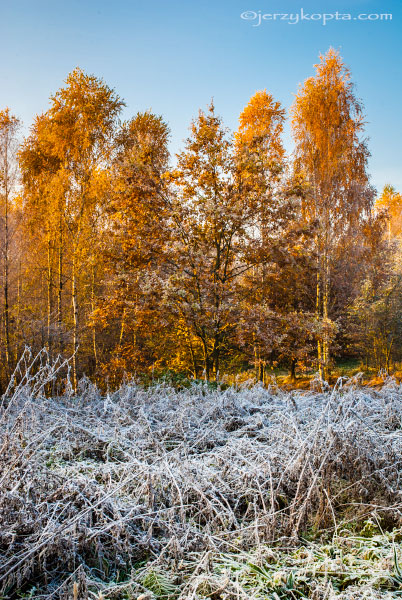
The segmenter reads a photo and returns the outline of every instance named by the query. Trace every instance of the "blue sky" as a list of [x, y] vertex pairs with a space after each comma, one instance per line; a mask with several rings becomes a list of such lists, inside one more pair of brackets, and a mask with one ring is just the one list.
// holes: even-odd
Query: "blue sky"
[[[68, 73], [77, 66], [104, 79], [126, 102], [125, 116], [129, 117], [140, 110], [151, 109], [165, 118], [172, 130], [171, 151], [177, 151], [182, 147], [191, 119], [214, 98], [216, 108], [230, 128], [236, 128], [239, 113], [256, 90], [267, 88], [288, 109], [299, 84], [312, 74], [319, 55], [332, 46], [338, 49], [351, 70], [357, 93], [364, 103], [371, 154], [370, 169], [373, 184], [379, 189], [388, 181], [402, 191], [402, 2], [398, 0], [331, 0], [323, 2], [308, 0], [116, 0], [112, 1], [98, 0], [0, 0], [0, 18], [2, 25], [0, 75], [0, 107], [9, 106], [23, 121], [27, 130], [34, 115], [47, 109], [49, 96], [61, 86]], [[351, 14], [352, 20], [331, 19], [324, 27], [321, 21], [305, 20], [296, 24], [283, 20], [265, 20], [258, 26], [259, 17], [252, 21], [240, 17], [242, 13], [299, 15], [302, 7], [305, 15], [328, 13]], [[392, 13], [392, 20], [358, 20], [357, 15]], [[288, 151], [293, 147], [288, 126], [285, 140]]]

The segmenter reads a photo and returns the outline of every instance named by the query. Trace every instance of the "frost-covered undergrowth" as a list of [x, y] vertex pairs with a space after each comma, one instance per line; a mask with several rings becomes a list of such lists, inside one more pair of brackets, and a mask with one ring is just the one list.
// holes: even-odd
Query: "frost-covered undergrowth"
[[[58, 367], [44, 364], [33, 375], [31, 370], [18, 386], [11, 386], [3, 399], [0, 415], [0, 587], [4, 598], [55, 598], [244, 598], [372, 598], [394, 598], [402, 588], [398, 573], [399, 531], [401, 527], [402, 389], [391, 380], [379, 391], [358, 388], [351, 382], [327, 393], [271, 391], [258, 386], [213, 391], [199, 384], [180, 392], [164, 384], [145, 389], [130, 382], [105, 397], [87, 381], [81, 381], [79, 393], [47, 398], [43, 390], [48, 389]], [[382, 537], [368, 537], [365, 544], [350, 532], [352, 523], [364, 523], [370, 517]], [[305, 540], [321, 529], [332, 542], [323, 548]]]

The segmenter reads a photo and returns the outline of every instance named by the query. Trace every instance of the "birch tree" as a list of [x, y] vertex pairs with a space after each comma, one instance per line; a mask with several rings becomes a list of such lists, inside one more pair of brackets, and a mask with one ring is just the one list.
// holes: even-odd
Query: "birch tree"
[[[102, 178], [102, 172], [108, 168], [108, 162], [114, 147], [114, 138], [117, 118], [123, 105], [117, 94], [100, 79], [86, 73], [77, 68], [66, 78], [66, 84], [51, 99], [50, 109], [36, 123], [21, 152], [21, 159], [25, 170], [24, 177], [32, 190], [32, 178], [45, 183], [39, 188], [39, 196], [43, 197], [44, 189], [51, 195], [45, 202], [49, 217], [57, 214], [57, 218], [50, 221], [49, 227], [57, 227], [59, 291], [63, 284], [63, 261], [68, 271], [71, 294], [71, 314], [74, 386], [77, 382], [77, 355], [80, 338], [80, 301], [82, 297], [81, 282], [85, 274], [82, 266], [90, 264], [92, 256], [94, 223], [102, 209], [100, 199], [105, 196], [99, 193], [99, 182]], [[61, 300], [58, 304], [58, 320], [61, 320]], [[68, 253], [63, 249], [68, 248]]]
[[362, 137], [364, 125], [362, 104], [356, 97], [350, 73], [337, 52], [331, 48], [325, 56], [320, 56], [320, 62], [316, 66], [316, 74], [305, 81], [298, 91], [292, 110], [292, 124], [295, 143], [295, 170], [303, 175], [309, 185], [309, 192], [303, 206], [304, 218], [311, 222], [315, 221], [317, 226], [315, 245], [317, 260], [316, 291], [316, 319], [321, 322], [321, 333], [318, 337], [317, 346], [319, 373], [324, 380], [328, 378], [330, 362], [331, 323], [330, 317], [331, 273], [331, 260], [334, 249], [358, 225], [361, 218], [370, 211], [373, 195], [367, 172], [367, 162], [369, 155], [366, 140]]
[[13, 200], [17, 191], [18, 173], [17, 153], [18, 145], [18, 131], [20, 127], [20, 121], [7, 109], [0, 111], [0, 193], [2, 229], [2, 242], [1, 246], [2, 252], [2, 276], [3, 290], [2, 315], [4, 343], [6, 376], [10, 376], [11, 360], [10, 301], [10, 263], [11, 259], [10, 248], [12, 237], [11, 215], [13, 211]]

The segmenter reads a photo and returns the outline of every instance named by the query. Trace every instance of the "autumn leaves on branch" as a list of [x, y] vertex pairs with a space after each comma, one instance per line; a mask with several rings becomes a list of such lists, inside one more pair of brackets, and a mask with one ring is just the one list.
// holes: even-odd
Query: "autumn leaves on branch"
[[297, 366], [310, 365], [318, 369], [323, 379], [329, 376], [331, 354], [362, 351], [348, 338], [347, 329], [353, 321], [358, 336], [359, 324], [351, 308], [360, 296], [374, 257], [384, 250], [383, 221], [373, 213], [373, 193], [367, 174], [368, 150], [363, 135], [362, 107], [354, 95], [350, 75], [338, 54], [331, 49], [316, 67], [316, 73], [299, 88], [292, 110], [292, 125], [296, 151], [287, 157], [282, 140], [286, 112], [267, 90], [256, 93], [240, 115], [239, 128], [233, 135], [226, 129], [212, 104], [193, 121], [184, 149], [176, 158], [169, 157], [169, 129], [163, 118], [146, 111], [121, 124], [119, 119], [124, 103], [102, 80], [76, 69], [50, 101], [50, 108], [36, 118], [29, 134], [17, 150], [18, 122], [7, 110], [0, 113], [2, 281], [1, 346], [4, 367], [0, 377], [5, 381], [24, 346], [47, 347], [50, 354], [71, 355], [74, 386], [83, 373], [114, 385], [125, 375], [167, 371], [209, 379], [253, 368], [263, 381], [267, 365], [284, 364], [294, 378]]

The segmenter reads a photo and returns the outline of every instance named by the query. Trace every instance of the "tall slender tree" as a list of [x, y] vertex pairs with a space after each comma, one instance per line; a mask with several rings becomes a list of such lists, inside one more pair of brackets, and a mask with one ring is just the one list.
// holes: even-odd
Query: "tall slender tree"
[[[261, 342], [264, 336], [259, 335], [261, 320], [268, 326], [266, 315], [272, 312], [267, 303], [266, 284], [270, 258], [272, 258], [272, 244], [273, 238], [283, 233], [283, 223], [280, 224], [280, 212], [282, 207], [282, 221], [287, 212], [283, 204], [283, 197], [280, 193], [280, 187], [285, 167], [285, 152], [282, 140], [285, 111], [272, 95], [263, 90], [255, 93], [240, 115], [238, 129], [235, 133], [236, 176], [240, 192], [244, 197], [245, 204], [252, 206], [255, 213], [255, 238], [259, 252], [259, 259], [245, 279], [249, 281], [249, 291], [245, 305], [250, 311], [245, 318], [254, 324], [255, 329], [252, 334], [254, 362], [258, 378], [263, 381], [264, 375], [265, 354], [272, 349], [272, 336], [267, 335], [270, 342], [267, 348], [262, 348]], [[248, 329], [247, 324], [244, 329]]]
[[18, 131], [20, 127], [20, 121], [7, 109], [0, 111], [0, 193], [2, 228], [2, 269], [3, 291], [3, 325], [6, 377], [10, 375], [11, 360], [10, 303], [10, 247], [12, 234], [11, 221], [11, 214], [13, 210], [13, 200], [16, 193], [16, 189], [18, 181], [18, 165], [17, 161], [18, 137]]
[[393, 239], [402, 235], [402, 194], [398, 193], [392, 185], [389, 184], [385, 185], [381, 194], [376, 200], [375, 205], [376, 212], [385, 211], [385, 216], [387, 223], [387, 233], [388, 243], [390, 244]]
[[108, 207], [104, 214], [103, 225], [105, 233], [102, 248], [106, 263], [104, 300], [98, 302], [92, 320], [104, 328], [106, 337], [104, 363], [109, 376], [115, 377], [125, 370], [132, 372], [148, 362], [154, 363], [155, 358], [152, 349], [152, 335], [158, 336], [153, 327], [155, 314], [153, 307], [155, 302], [157, 278], [152, 281], [163, 259], [165, 243], [169, 235], [169, 186], [165, 177], [169, 166], [168, 142], [170, 133], [168, 127], [161, 117], [148, 111], [138, 114], [122, 125], [116, 138], [116, 150], [111, 169], [112, 190]]
[[305, 219], [317, 224], [316, 242], [317, 268], [316, 295], [316, 317], [322, 324], [322, 332], [317, 341], [319, 371], [322, 378], [328, 379], [330, 355], [330, 330], [331, 261], [334, 249], [358, 223], [362, 215], [369, 213], [373, 199], [373, 192], [370, 186], [367, 171], [367, 160], [369, 156], [366, 140], [362, 138], [363, 126], [362, 105], [355, 95], [350, 73], [337, 52], [331, 48], [325, 56], [320, 56], [320, 62], [316, 66], [316, 74], [305, 81], [298, 91], [292, 110], [292, 124], [295, 143], [295, 170], [304, 176], [309, 185], [309, 191], [303, 209]]
[[[71, 286], [71, 318], [74, 386], [77, 382], [77, 355], [80, 338], [80, 302], [82, 298], [82, 281], [86, 278], [82, 266], [91, 262], [94, 222], [102, 211], [100, 201], [105, 195], [99, 193], [99, 183], [113, 151], [117, 119], [123, 105], [116, 93], [101, 80], [76, 68], [67, 78], [66, 83], [51, 99], [51, 107], [36, 123], [21, 152], [21, 160], [24, 170], [24, 179], [32, 190], [32, 179], [40, 183], [37, 188], [41, 206], [46, 205], [47, 211], [57, 218], [50, 222], [49, 245], [52, 236], [58, 249], [58, 279], [60, 295], [63, 283], [63, 270], [68, 269]], [[59, 325], [61, 318], [62, 306], [60, 296], [57, 301]], [[49, 299], [51, 292], [51, 274], [49, 253]], [[50, 193], [44, 203], [44, 190]]]

